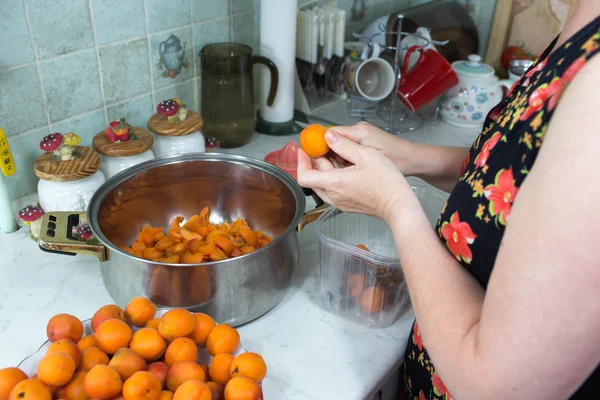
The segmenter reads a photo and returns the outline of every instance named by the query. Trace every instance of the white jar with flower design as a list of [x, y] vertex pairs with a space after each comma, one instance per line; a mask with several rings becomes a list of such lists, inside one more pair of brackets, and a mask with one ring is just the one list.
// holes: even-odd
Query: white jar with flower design
[[99, 170], [100, 164], [100, 157], [93, 149], [83, 146], [77, 146], [81, 139], [73, 133], [63, 135], [59, 133], [54, 133], [43, 138], [39, 147], [46, 152], [35, 161], [34, 168], [35, 173], [40, 179], [38, 183], [38, 195], [40, 205], [44, 212], [55, 211], [86, 211], [91, 198], [95, 192], [105, 181], [103, 173]]
[[482, 62], [481, 57], [477, 55], [470, 55], [468, 61], [456, 61], [451, 65], [459, 78], [459, 84], [447, 92], [441, 99], [441, 115], [446, 123], [463, 128], [471, 128], [480, 127], [484, 122], [486, 116], [503, 98], [505, 94], [504, 89], [510, 90], [512, 82], [505, 80], [500, 80], [495, 74], [495, 70], [490, 66]]
[[203, 123], [203, 119], [199, 114], [187, 109], [187, 108], [178, 98], [164, 100], [157, 105], [157, 112], [148, 120], [148, 127], [151, 132], [155, 134], [153, 149], [156, 157], [163, 157], [167, 156], [202, 152], [206, 152], [205, 140], [201, 130]]

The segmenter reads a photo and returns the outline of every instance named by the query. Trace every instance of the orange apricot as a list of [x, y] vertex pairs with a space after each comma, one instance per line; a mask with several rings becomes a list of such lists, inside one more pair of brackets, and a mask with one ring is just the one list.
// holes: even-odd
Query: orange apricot
[[100, 349], [96, 347], [89, 347], [82, 352], [82, 359], [79, 368], [80, 371], [87, 371], [91, 370], [94, 366], [99, 365], [107, 365], [109, 362], [109, 358], [107, 354]]
[[209, 375], [211, 380], [221, 385], [225, 386], [232, 376], [231, 373], [231, 367], [234, 360], [234, 356], [230, 354], [226, 353], [222, 353], [214, 356], [211, 361], [209, 368]]
[[53, 342], [63, 339], [69, 339], [76, 343], [80, 340], [83, 334], [83, 324], [77, 317], [67, 314], [59, 314], [52, 317], [48, 322], [46, 330], [48, 339]]
[[87, 372], [77, 372], [68, 384], [57, 391], [56, 397], [57, 399], [72, 400], [88, 400], [89, 396], [85, 392], [84, 383]]
[[179, 337], [189, 336], [193, 331], [195, 327], [195, 320], [192, 314], [187, 310], [179, 308], [180, 309], [173, 309], [162, 315], [159, 325], [159, 332], [166, 340], [173, 340]]
[[183, 383], [174, 393], [173, 400], [211, 400], [211, 392], [207, 385], [204, 382], [196, 380], [191, 380]]
[[211, 400], [225, 400], [224, 393], [224, 386], [221, 385], [215, 382], [210, 381], [212, 382], [207, 382], [206, 384], [209, 388], [211, 392]]
[[108, 354], [114, 354], [121, 348], [127, 347], [132, 337], [132, 328], [126, 323], [119, 319], [108, 319], [100, 324], [97, 328], [95, 334], [96, 339], [99, 348]]
[[60, 387], [66, 385], [72, 378], [76, 369], [75, 361], [67, 354], [63, 353], [52, 353], [44, 356], [38, 364], [37, 371], [38, 379], [47, 385], [54, 387]]
[[68, 339], [62, 339], [52, 343], [51, 343], [46, 352], [46, 354], [59, 353], [64, 353], [68, 355], [74, 360], [77, 368], [81, 361], [81, 352], [79, 348], [75, 343]]
[[115, 318], [126, 322], [126, 317], [124, 311], [117, 305], [112, 304], [104, 306], [97, 310], [92, 319], [91, 324], [92, 330], [95, 332], [99, 325], [106, 320]]
[[319, 158], [324, 156], [330, 151], [324, 137], [327, 130], [323, 126], [316, 124], [311, 124], [302, 130], [299, 140], [301, 148], [312, 158]]
[[77, 341], [77, 346], [82, 353], [86, 348], [93, 347], [97, 347], [97, 342], [94, 333], [90, 335], [84, 336], [78, 343]]
[[162, 357], [165, 352], [167, 345], [165, 340], [156, 329], [150, 328], [142, 328], [134, 333], [130, 342], [129, 347], [140, 355], [148, 362], [154, 361]]
[[175, 362], [180, 361], [196, 361], [198, 350], [196, 344], [190, 338], [184, 337], [179, 337], [172, 341], [168, 346], [165, 353], [165, 362], [168, 366], [172, 366]]
[[195, 324], [194, 329], [189, 336], [196, 344], [201, 346], [205, 346], [208, 335], [216, 325], [216, 323], [213, 318], [206, 314], [197, 312], [193, 314], [195, 320]]
[[230, 371], [230, 376], [233, 377], [240, 375], [251, 379], [260, 384], [267, 374], [267, 367], [263, 357], [256, 353], [248, 352], [237, 355], [231, 364]]
[[110, 399], [120, 394], [122, 387], [122, 381], [118, 372], [113, 368], [107, 365], [95, 365], [86, 375], [84, 381], [84, 386], [86, 394], [94, 399], [103, 400]]
[[384, 289], [380, 286], [375, 286], [363, 290], [362, 294], [360, 297], [360, 304], [361, 310], [367, 313], [376, 313], [380, 312], [384, 310], [387, 304], [387, 294]]
[[231, 379], [225, 387], [224, 396], [226, 400], [263, 400], [263, 395], [261, 386], [252, 379], [241, 376], [236, 376]]
[[240, 336], [237, 330], [226, 324], [221, 324], [212, 329], [207, 338], [206, 345], [206, 349], [211, 356], [215, 356], [216, 354], [225, 353], [233, 354], [238, 349], [240, 342]]
[[122, 393], [125, 400], [160, 400], [161, 386], [159, 379], [151, 373], [146, 371], [138, 371], [123, 383]]
[[146, 368], [146, 362], [144, 358], [136, 352], [128, 348], [120, 348], [115, 354], [110, 361], [108, 365], [116, 370], [119, 374], [123, 382], [130, 378], [133, 374]]
[[153, 373], [159, 380], [161, 384], [161, 387], [164, 388], [165, 386], [166, 377], [169, 370], [169, 368], [165, 363], [161, 362], [153, 362], [147, 366], [146, 371]]
[[[171, 391], [166, 390], [162, 390], [160, 394], [159, 400], [172, 400], [174, 396], [174, 393]], [[215, 399], [210, 399], [213, 400]]]
[[13, 367], [6, 368], [0, 369], [0, 400], [7, 400], [13, 388], [20, 382], [28, 379], [28, 376], [21, 370], [17, 368]]
[[153, 318], [147, 322], [145, 326], [145, 327], [149, 328], [153, 328], [158, 330], [158, 327], [160, 322], [160, 318]]
[[156, 313], [156, 307], [154, 303], [147, 298], [139, 296], [133, 299], [129, 302], [125, 310], [125, 313], [128, 319], [133, 325], [141, 327], [154, 317]]
[[52, 400], [52, 395], [50, 389], [45, 385], [38, 379], [27, 379], [19, 382], [15, 385], [8, 397], [8, 400]]
[[185, 382], [192, 380], [196, 380], [204, 382], [208, 379], [203, 369], [199, 365], [192, 361], [181, 361], [174, 364], [169, 370], [167, 374], [165, 383], [168, 390], [175, 392], [179, 386]]

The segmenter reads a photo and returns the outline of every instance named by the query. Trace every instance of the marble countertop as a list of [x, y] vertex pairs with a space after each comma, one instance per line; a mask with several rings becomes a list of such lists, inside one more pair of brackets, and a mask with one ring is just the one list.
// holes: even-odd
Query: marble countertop
[[[298, 274], [285, 298], [269, 313], [239, 329], [244, 347], [263, 355], [269, 367], [268, 386], [269, 400], [340, 399], [370, 399], [400, 365], [414, 316], [410, 310], [391, 327], [384, 329], [372, 329], [325, 312], [319, 305], [320, 294], [318, 246], [313, 223], [299, 234], [300, 246], [300, 264]], [[17, 365], [23, 358], [36, 351], [45, 340], [45, 326], [51, 316], [65, 311], [82, 319], [90, 318], [99, 307], [113, 302], [104, 288], [97, 260], [83, 256], [68, 257], [41, 252], [34, 241], [29, 238], [27, 228], [11, 234], [0, 233], [0, 368]], [[422, 129], [401, 135], [412, 141], [450, 145], [470, 145], [479, 132], [452, 128], [442, 122], [434, 125], [426, 123]], [[295, 136], [277, 137], [256, 134], [247, 146], [229, 151], [262, 159], [269, 152], [282, 147]], [[35, 194], [17, 200], [14, 205], [15, 211], [32, 202]], [[347, 118], [340, 123], [349, 124], [357, 121]], [[309, 198], [307, 207], [315, 207]]]

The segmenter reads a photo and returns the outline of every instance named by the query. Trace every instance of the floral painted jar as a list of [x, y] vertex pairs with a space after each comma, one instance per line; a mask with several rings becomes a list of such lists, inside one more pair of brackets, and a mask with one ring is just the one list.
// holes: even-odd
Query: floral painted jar
[[105, 130], [95, 135], [92, 142], [94, 150], [100, 154], [101, 162], [100, 169], [107, 180], [120, 172], [138, 164], [155, 158], [152, 148], [154, 141], [153, 136], [145, 129], [131, 126], [122, 119], [112, 122]]
[[105, 181], [105, 177], [99, 169], [101, 161], [100, 156], [91, 147], [77, 146], [80, 138], [71, 132], [63, 136], [59, 133], [54, 133], [43, 138], [39, 147], [46, 152], [37, 159], [34, 164], [34, 172], [40, 179], [38, 183], [38, 194], [40, 206], [45, 212], [54, 211], [86, 211], [91, 198], [96, 191]]
[[501, 81], [495, 74], [495, 70], [490, 66], [482, 62], [479, 55], [470, 55], [467, 61], [456, 61], [451, 65], [459, 78], [459, 84], [447, 92], [441, 99], [441, 115], [446, 123], [463, 128], [480, 127], [484, 122], [485, 118], [492, 108], [498, 104], [504, 96], [504, 87], [508, 91], [511, 87], [511, 82], [507, 80]]
[[191, 153], [206, 152], [204, 135], [200, 132], [203, 125], [203, 119], [198, 113], [188, 110], [186, 106], [178, 99], [169, 99], [160, 103], [157, 107], [157, 113], [152, 116], [148, 122], [148, 127], [151, 132], [155, 134], [153, 149], [156, 157], [161, 157]]

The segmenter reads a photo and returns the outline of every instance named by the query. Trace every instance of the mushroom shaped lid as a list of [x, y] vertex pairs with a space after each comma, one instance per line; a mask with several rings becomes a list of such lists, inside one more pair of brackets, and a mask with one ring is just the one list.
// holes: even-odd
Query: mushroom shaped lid
[[157, 107], [157, 113], [164, 116], [171, 116], [175, 114], [176, 114], [179, 109], [179, 106], [178, 102], [172, 99], [168, 99], [159, 103]]
[[73, 147], [78, 145], [80, 143], [81, 139], [78, 135], [72, 132], [68, 132], [70, 133], [65, 134], [63, 138], [63, 140], [65, 144]]
[[19, 217], [22, 221], [27, 222], [33, 222], [37, 220], [42, 217], [45, 213], [42, 208], [34, 205], [29, 205], [19, 211]]
[[43, 138], [40, 143], [40, 149], [46, 152], [52, 152], [59, 148], [63, 141], [63, 134], [56, 132], [58, 133], [53, 133], [44, 137]]
[[84, 241], [90, 238], [93, 234], [93, 233], [90, 227], [86, 224], [77, 228], [77, 233], [81, 241]]

